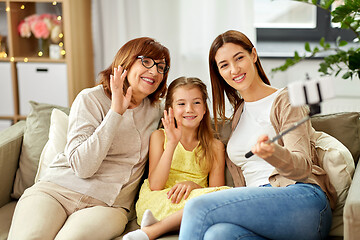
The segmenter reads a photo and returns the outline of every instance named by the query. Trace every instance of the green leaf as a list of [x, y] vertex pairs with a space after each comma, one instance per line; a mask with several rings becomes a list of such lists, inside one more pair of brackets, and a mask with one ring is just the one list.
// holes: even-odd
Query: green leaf
[[350, 27], [353, 29], [357, 29], [358, 27], [358, 22], [354, 20], [350, 23]]
[[286, 58], [285, 64], [290, 66], [294, 65], [294, 63], [293, 59], [289, 58], [287, 60]]
[[335, 73], [335, 77], [340, 73], [342, 69], [340, 69]]
[[328, 0], [324, 2], [323, 7], [324, 9], [328, 9], [332, 4], [334, 1], [335, 0]]
[[350, 72], [346, 72], [342, 77], [343, 79], [347, 79], [351, 77], [352, 77], [352, 73]]
[[359, 70], [360, 68], [360, 52], [356, 52], [358, 53], [355, 53], [349, 56], [349, 68], [352, 70]]
[[344, 46], [348, 44], [348, 42], [344, 40], [340, 41], [339, 45], [340, 47]]
[[322, 37], [319, 42], [320, 46], [324, 47], [325, 39], [326, 38]]
[[305, 49], [307, 52], [311, 52], [311, 50], [309, 42], [306, 42], [305, 45]]
[[324, 74], [328, 74], [327, 68], [328, 70], [329, 65], [325, 63], [320, 63], [320, 67], [318, 71], [324, 73]]

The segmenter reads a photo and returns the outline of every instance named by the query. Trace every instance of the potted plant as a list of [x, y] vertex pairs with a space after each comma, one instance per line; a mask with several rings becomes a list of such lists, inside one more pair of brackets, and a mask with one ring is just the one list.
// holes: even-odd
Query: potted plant
[[312, 4], [324, 9], [330, 11], [332, 18], [332, 23], [339, 23], [341, 28], [353, 30], [354, 35], [353, 46], [349, 47], [345, 47], [348, 43], [347, 41], [343, 40], [338, 36], [333, 46], [326, 42], [324, 37], [321, 38], [318, 46], [311, 48], [309, 42], [305, 42], [305, 54], [301, 56], [296, 50], [294, 53], [294, 57], [286, 59], [285, 63], [281, 66], [272, 69], [272, 73], [279, 71], [285, 71], [290, 67], [305, 59], [311, 58], [321, 53], [329, 53], [320, 64], [318, 71], [323, 75], [334, 75], [337, 76], [341, 71], [343, 79], [353, 78], [357, 76], [359, 79], [360, 75], [360, 46], [359, 42], [360, 36], [360, 0], [344, 0], [342, 4], [332, 10], [330, 10], [331, 5], [336, 1], [334, 0], [294, 0], [297, 1]]

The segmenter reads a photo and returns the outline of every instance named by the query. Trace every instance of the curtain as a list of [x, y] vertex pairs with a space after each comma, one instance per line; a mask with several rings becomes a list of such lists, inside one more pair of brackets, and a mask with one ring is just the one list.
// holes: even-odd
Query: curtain
[[92, 0], [92, 19], [94, 48], [95, 74], [108, 67], [119, 48], [129, 40], [137, 37], [146, 36], [154, 38], [165, 46], [169, 48], [171, 56], [171, 69], [169, 73], [169, 82], [178, 76], [191, 76], [198, 77], [204, 81], [209, 83], [208, 64], [208, 52], [211, 44], [215, 37], [226, 30], [235, 29], [243, 32], [255, 43], [255, 29], [253, 25], [253, 1], [243, 0]]

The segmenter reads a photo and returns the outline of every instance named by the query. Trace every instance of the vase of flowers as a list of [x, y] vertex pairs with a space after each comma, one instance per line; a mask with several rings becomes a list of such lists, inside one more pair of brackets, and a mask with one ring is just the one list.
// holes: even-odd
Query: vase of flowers
[[45, 14], [40, 15], [36, 14], [31, 15], [27, 17], [19, 23], [18, 27], [18, 31], [21, 37], [28, 38], [32, 36], [38, 39], [38, 56], [49, 56], [49, 45], [52, 43], [59, 43], [61, 40], [62, 31], [62, 27], [61, 20], [59, 20], [55, 14]]

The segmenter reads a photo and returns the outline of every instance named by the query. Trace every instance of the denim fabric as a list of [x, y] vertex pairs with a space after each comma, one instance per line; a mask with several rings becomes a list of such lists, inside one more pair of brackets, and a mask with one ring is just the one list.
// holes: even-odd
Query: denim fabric
[[261, 187], [245, 187], [235, 188], [207, 194], [190, 200], [185, 206], [181, 226], [179, 240], [197, 240], [203, 239], [207, 240], [224, 239], [228, 240], [235, 239], [249, 239], [256, 240], [264, 239], [293, 240], [302, 239], [306, 240], [319, 239], [325, 239], [330, 231], [332, 218], [332, 214], [328, 199], [319, 186], [311, 184], [299, 183], [285, 187], [271, 187], [269, 184]]

